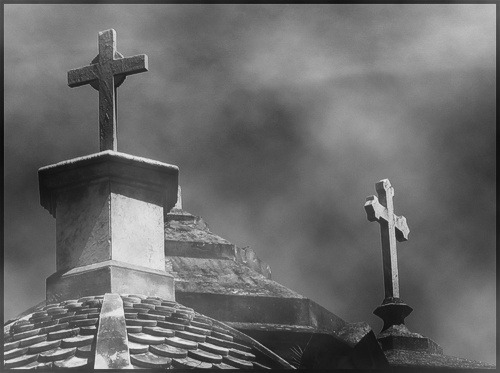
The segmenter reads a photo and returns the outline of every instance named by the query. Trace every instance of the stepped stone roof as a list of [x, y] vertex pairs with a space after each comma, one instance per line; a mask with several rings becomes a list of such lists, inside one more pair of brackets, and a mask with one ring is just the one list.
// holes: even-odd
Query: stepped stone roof
[[381, 346], [388, 361], [391, 366], [405, 368], [450, 368], [473, 369], [495, 369], [494, 365], [458, 357], [443, 354], [443, 348], [431, 339], [420, 334], [409, 331], [403, 323], [402, 325], [394, 325], [382, 332], [377, 337], [378, 341]]
[[167, 214], [165, 225], [165, 268], [174, 276], [176, 296], [185, 304], [191, 307], [195, 306], [204, 313], [247, 332], [251, 329], [260, 330], [285, 330], [334, 332], [335, 334], [347, 324], [344, 320], [307, 298], [271, 279], [271, 267], [259, 258], [251, 248], [240, 248], [210, 231], [209, 227], [201, 217], [193, 215], [181, 209], [174, 209]]
[[140, 368], [201, 368], [258, 369], [291, 367], [285, 361], [253, 339], [224, 324], [203, 315], [174, 301], [168, 301], [161, 298], [136, 295], [105, 294], [38, 306], [26, 315], [4, 326], [4, 368], [98, 368], [102, 359], [116, 359], [117, 367]]
[[284, 286], [276, 282], [271, 280], [236, 261], [204, 258], [193, 258], [177, 256], [165, 258], [172, 266], [174, 276], [176, 283], [176, 291], [235, 295], [262, 296], [276, 296], [288, 298], [304, 298], [303, 296]]
[[259, 259], [254, 251], [250, 248], [240, 248], [223, 238], [211, 232], [207, 223], [200, 217], [192, 214], [176, 206], [166, 215], [165, 230], [165, 256], [179, 257], [224, 259], [228, 259], [241, 264], [261, 274], [271, 280], [271, 270], [270, 266]]

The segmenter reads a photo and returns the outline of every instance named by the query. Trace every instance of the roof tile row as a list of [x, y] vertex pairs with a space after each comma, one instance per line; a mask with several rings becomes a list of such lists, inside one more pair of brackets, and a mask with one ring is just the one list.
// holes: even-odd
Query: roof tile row
[[[256, 353], [250, 345], [243, 341], [235, 339], [229, 330], [191, 309], [174, 302], [155, 297], [131, 294], [122, 296], [131, 366], [138, 368], [216, 368], [221, 369], [252, 368], [264, 369], [268, 368], [257, 361]], [[93, 368], [97, 332], [103, 296], [90, 296], [43, 306], [4, 329], [4, 368]]]
[[257, 367], [261, 369], [266, 368], [264, 365], [255, 363], [256, 357], [249, 345], [233, 342], [233, 336], [225, 329], [216, 325], [209, 319], [180, 304], [159, 299], [137, 298], [131, 295], [122, 298], [124, 303], [131, 302], [133, 309], [125, 308], [125, 315], [128, 334], [130, 356], [132, 365], [139, 368], [180, 368], [184, 369], [199, 368], [218, 368], [223, 369], [252, 368]]
[[90, 367], [93, 360], [93, 350], [95, 346], [95, 338], [103, 296], [92, 296], [48, 305], [37, 308], [34, 312], [11, 324], [4, 334], [4, 368], [53, 368]]

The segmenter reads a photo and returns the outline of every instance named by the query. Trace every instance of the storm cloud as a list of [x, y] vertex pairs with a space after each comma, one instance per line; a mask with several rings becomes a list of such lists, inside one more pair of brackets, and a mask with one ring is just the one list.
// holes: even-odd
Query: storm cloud
[[44, 279], [55, 271], [55, 221], [39, 204], [37, 171], [40, 167], [98, 151], [97, 94], [91, 87], [67, 88], [66, 71], [89, 64], [97, 53], [97, 32], [111, 28], [117, 31], [117, 49], [126, 56], [142, 53], [149, 55], [149, 72], [128, 78], [118, 90], [118, 151], [179, 165], [184, 209], [205, 219], [212, 231], [241, 247], [250, 246], [273, 269], [273, 279], [321, 304], [349, 322], [367, 321], [377, 334], [382, 322], [371, 313], [384, 299], [379, 224], [368, 222], [363, 207], [365, 197], [375, 193], [374, 183], [388, 177], [395, 188], [395, 212], [408, 218], [410, 241], [398, 245], [401, 296], [415, 311], [406, 319], [409, 329], [434, 339], [448, 354], [495, 363], [496, 275], [495, 271], [496, 185], [495, 5], [487, 5], [143, 5], [4, 5], [5, 185], [4, 210], [5, 320], [12, 317], [44, 299]]

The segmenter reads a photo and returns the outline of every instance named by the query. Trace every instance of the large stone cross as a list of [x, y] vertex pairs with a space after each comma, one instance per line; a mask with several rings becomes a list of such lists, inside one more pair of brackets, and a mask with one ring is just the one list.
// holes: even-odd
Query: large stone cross
[[116, 33], [114, 29], [110, 29], [105, 31], [99, 32], [98, 41], [99, 53], [92, 61], [90, 65], [68, 71], [68, 84], [71, 88], [89, 84], [95, 89], [99, 91], [99, 121], [100, 143], [100, 151], [110, 150], [117, 151], [117, 115], [116, 88], [122, 84], [125, 79], [126, 75], [130, 75], [148, 71], [148, 59], [147, 55], [143, 54], [125, 58], [116, 50]]
[[399, 293], [399, 285], [396, 244], [396, 240], [401, 242], [408, 240], [409, 230], [405, 217], [395, 215], [393, 202], [394, 190], [388, 179], [384, 179], [376, 183], [376, 189], [378, 196], [370, 196], [366, 198], [366, 202], [364, 206], [369, 221], [379, 221], [381, 233], [385, 295], [385, 301], [391, 301], [395, 298], [396, 302], [400, 298]]

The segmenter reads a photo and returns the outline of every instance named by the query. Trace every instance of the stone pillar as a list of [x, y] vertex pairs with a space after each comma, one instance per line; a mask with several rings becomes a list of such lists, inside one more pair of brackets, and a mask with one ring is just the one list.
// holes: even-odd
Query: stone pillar
[[108, 293], [134, 293], [158, 296], [169, 299], [175, 299], [173, 277], [165, 271], [164, 240], [164, 222], [167, 212], [176, 204], [178, 185], [178, 167], [113, 151], [106, 151], [44, 167], [39, 170], [40, 203], [56, 218], [56, 272], [47, 279], [47, 301], [59, 301], [67, 298]]

